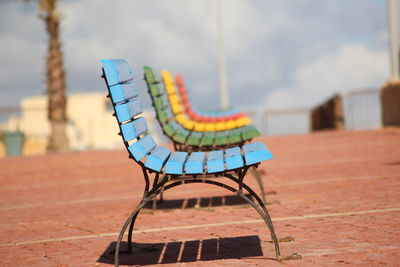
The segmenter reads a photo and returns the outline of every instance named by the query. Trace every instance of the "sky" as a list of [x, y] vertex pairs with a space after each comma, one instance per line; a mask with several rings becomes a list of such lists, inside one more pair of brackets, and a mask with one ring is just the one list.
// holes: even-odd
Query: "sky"
[[[223, 0], [223, 21], [228, 82], [231, 106], [247, 110], [252, 109], [274, 110], [279, 109], [312, 107], [337, 92], [344, 93], [352, 90], [378, 88], [389, 79], [389, 66], [386, 0]], [[67, 77], [68, 94], [79, 92], [107, 92], [104, 83], [100, 78], [102, 58], [125, 58], [134, 70], [135, 79], [143, 94], [146, 90], [143, 78], [143, 66], [147, 65], [159, 70], [166, 69], [183, 75], [197, 105], [203, 108], [215, 108], [219, 106], [218, 79], [218, 56], [216, 14], [216, 0], [118, 0], [114, 1], [100, 0], [60, 0], [59, 8], [62, 17], [61, 38]], [[0, 106], [19, 106], [21, 99], [25, 97], [45, 94], [45, 63], [47, 40], [44, 23], [37, 15], [37, 1], [23, 1], [7, 0], [0, 2], [0, 57], [2, 61], [0, 75]]]

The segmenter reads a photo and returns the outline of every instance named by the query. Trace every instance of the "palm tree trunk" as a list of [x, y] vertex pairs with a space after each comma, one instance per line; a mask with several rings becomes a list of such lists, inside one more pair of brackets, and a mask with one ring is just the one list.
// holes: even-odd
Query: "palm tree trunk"
[[50, 134], [47, 149], [49, 151], [67, 151], [69, 147], [69, 142], [66, 133], [67, 116], [66, 111], [67, 99], [65, 94], [66, 90], [65, 74], [59, 38], [59, 18], [56, 11], [55, 0], [47, 12], [47, 14], [43, 17], [46, 24], [47, 31], [49, 38], [47, 61], [47, 82], [48, 104], [48, 117], [50, 124]]

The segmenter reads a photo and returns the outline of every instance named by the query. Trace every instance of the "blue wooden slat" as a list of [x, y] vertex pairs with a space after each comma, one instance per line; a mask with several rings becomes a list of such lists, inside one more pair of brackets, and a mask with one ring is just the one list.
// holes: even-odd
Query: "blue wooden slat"
[[125, 121], [129, 120], [142, 113], [143, 109], [138, 98], [133, 100], [127, 103], [115, 106], [116, 114], [119, 122], [121, 123]]
[[139, 161], [145, 157], [148, 153], [154, 149], [157, 145], [153, 138], [150, 135], [146, 135], [145, 137], [134, 143], [129, 146], [128, 149], [131, 153], [137, 162], [138, 161]]
[[209, 152], [207, 160], [207, 172], [210, 173], [215, 173], [224, 171], [224, 155], [223, 151], [219, 150], [215, 151]]
[[117, 59], [111, 60], [107, 59], [103, 59], [101, 60], [106, 77], [108, 84], [110, 87], [119, 83], [122, 83], [133, 79], [133, 76], [132, 71], [128, 64], [125, 60], [121, 59]]
[[124, 124], [121, 125], [122, 134], [125, 141], [129, 141], [134, 139], [136, 138], [147, 131], [147, 125], [145, 120], [142, 116], [141, 118], [135, 119], [134, 121]]
[[244, 154], [246, 165], [249, 165], [272, 159], [274, 157], [273, 156], [268, 149], [264, 143], [258, 142], [253, 143], [247, 144], [242, 147]]
[[183, 173], [183, 166], [187, 158], [188, 154], [189, 153], [185, 152], [178, 151], [172, 153], [166, 164], [166, 168], [165, 169], [166, 174], [173, 174], [182, 175]]
[[226, 156], [225, 154], [226, 160], [226, 169], [229, 170], [230, 170], [242, 167], [244, 166], [244, 163], [242, 155], [239, 147], [234, 147], [226, 150]]
[[189, 157], [185, 165], [185, 172], [188, 174], [201, 174], [203, 173], [205, 160], [206, 154], [203, 152], [192, 152], [189, 156]]
[[116, 104], [122, 101], [125, 101], [138, 96], [138, 89], [135, 83], [133, 82], [128, 82], [130, 83], [122, 84], [118, 84], [114, 86], [110, 87], [110, 90], [111, 98], [114, 104]]
[[166, 161], [171, 152], [169, 149], [162, 147], [159, 146], [155, 148], [147, 158], [145, 164], [145, 166], [155, 171], [160, 172]]

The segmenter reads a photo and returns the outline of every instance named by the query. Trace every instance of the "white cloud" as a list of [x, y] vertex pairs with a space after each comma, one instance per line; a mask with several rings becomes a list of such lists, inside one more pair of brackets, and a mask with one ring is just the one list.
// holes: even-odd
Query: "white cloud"
[[369, 50], [366, 46], [358, 44], [348, 44], [341, 47], [333, 53], [325, 55], [299, 69], [296, 76], [298, 83], [303, 87], [312, 90], [318, 90], [322, 86], [328, 90], [338, 90], [342, 91], [350, 88], [359, 87], [363, 88], [381, 83], [387, 78], [388, 70], [388, 56], [385, 50]]
[[[386, 44], [386, 12], [384, 2], [373, 0], [357, 0], [347, 1], [325, 0], [284, 1], [237, 0], [224, 2], [225, 39], [231, 97], [233, 106], [258, 106], [263, 104], [263, 96], [268, 95], [267, 102], [272, 105], [290, 103], [284, 100], [271, 101], [270, 99], [293, 99], [294, 104], [305, 105], [311, 101], [302, 95], [319, 84], [312, 79], [315, 72], [324, 79], [327, 89], [317, 91], [322, 97], [333, 90], [358, 86], [374, 86], [381, 81], [384, 70], [375, 66], [368, 66], [372, 55], [377, 52], [375, 62], [381, 62]], [[204, 107], [214, 107], [218, 104], [217, 51], [215, 24], [215, 0], [179, 0], [162, 1], [158, 0], [127, 0], [111, 1], [88, 0], [84, 1], [61, 1], [61, 11], [64, 18], [61, 27], [61, 38], [65, 55], [68, 92], [104, 90], [103, 82], [99, 79], [100, 69], [99, 60], [104, 57], [122, 57], [127, 59], [141, 81], [143, 65], [150, 65], [159, 69], [166, 68], [184, 74], [198, 103]], [[44, 91], [46, 38], [43, 22], [37, 18], [35, 0], [26, 5], [19, 1], [0, 3], [0, 40], [2, 44], [0, 56], [8, 67], [3, 71], [0, 83], [0, 105], [7, 102], [5, 96], [12, 95], [13, 99], [19, 99], [29, 94], [36, 94]], [[360, 70], [355, 69], [351, 60], [345, 61], [350, 54], [355, 62], [363, 65]], [[340, 82], [329, 75], [334, 72], [344, 78]], [[352, 43], [366, 48], [364, 50], [350, 49]], [[331, 66], [325, 71], [324, 64]], [[341, 73], [338, 69], [347, 70]]]
[[352, 89], [368, 89], [372, 87], [379, 88], [388, 78], [388, 55], [386, 50], [374, 50], [370, 49], [364, 45], [356, 44], [347, 44], [328, 54], [322, 56], [306, 64], [297, 70], [294, 76], [294, 80], [292, 87], [276, 89], [265, 96], [265, 104], [268, 108], [303, 107], [312, 106], [322, 101], [326, 98], [338, 92], [345, 93]]
[[12, 105], [17, 106], [19, 99], [25, 95], [40, 94], [44, 92], [45, 71], [44, 64], [46, 45], [42, 45], [45, 39], [44, 33], [31, 30], [37, 28], [43, 28], [44, 23], [36, 16], [27, 15], [31, 8], [37, 8], [31, 3], [25, 4], [21, 1], [18, 6], [15, 2], [7, 2], [1, 4], [0, 27], [0, 44], [1, 42], [0, 57], [2, 63], [0, 85], [0, 105], [4, 105], [8, 106]]

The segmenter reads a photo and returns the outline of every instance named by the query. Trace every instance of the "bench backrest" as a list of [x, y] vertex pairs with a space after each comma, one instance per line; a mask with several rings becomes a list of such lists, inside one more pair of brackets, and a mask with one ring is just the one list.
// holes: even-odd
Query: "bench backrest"
[[174, 80], [170, 72], [164, 69], [161, 73], [165, 88], [165, 90], [167, 93], [171, 108], [174, 114], [178, 115], [179, 114], [184, 112], [183, 107], [180, 96], [177, 91], [177, 88]]
[[103, 66], [103, 74], [109, 91], [109, 95], [111, 100], [124, 142], [129, 152], [136, 161], [140, 161], [154, 149], [157, 145], [154, 140], [148, 132], [146, 121], [144, 117], [140, 117], [138, 116], [144, 112], [138, 97], [138, 90], [133, 80], [133, 73], [130, 67], [126, 61], [122, 59], [103, 59], [101, 62]]
[[155, 108], [156, 114], [158, 119], [162, 126], [166, 124], [169, 121], [174, 121], [174, 114], [172, 113], [170, 100], [161, 80], [157, 78], [151, 67], [145, 66], [144, 68], [145, 76], [144, 78], [147, 84], [152, 101]]

